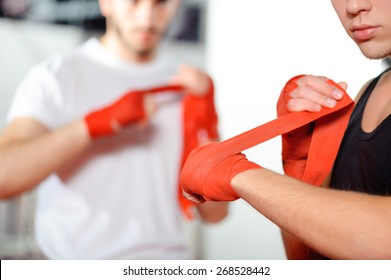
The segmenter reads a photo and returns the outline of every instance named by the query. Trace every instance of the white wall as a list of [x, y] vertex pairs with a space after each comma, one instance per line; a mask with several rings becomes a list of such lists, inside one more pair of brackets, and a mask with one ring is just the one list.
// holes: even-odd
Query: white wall
[[[275, 118], [275, 106], [280, 90], [288, 79], [293, 76], [307, 73], [327, 76], [337, 81], [346, 81], [349, 85], [349, 93], [353, 98], [359, 89], [367, 80], [380, 72], [381, 64], [377, 61], [370, 61], [364, 58], [354, 43], [348, 38], [339, 22], [329, 1], [299, 0], [275, 0], [271, 1], [249, 0], [208, 0], [207, 66], [217, 85], [217, 105], [220, 117], [220, 129], [223, 140]], [[237, 201], [231, 205], [231, 216], [220, 225], [204, 228], [204, 257], [208, 259], [284, 259], [285, 256], [278, 228], [242, 201]], [[280, 156], [280, 139], [276, 139], [245, 152], [249, 158], [268, 168], [281, 172]]]
[[84, 35], [79, 29], [75, 28], [48, 25], [29, 22], [15, 21], [0, 19], [0, 36], [2, 43], [0, 47], [0, 130], [5, 126], [5, 117], [17, 86], [27, 72], [32, 66], [51, 54], [58, 52], [65, 52], [69, 50], [82, 40]]

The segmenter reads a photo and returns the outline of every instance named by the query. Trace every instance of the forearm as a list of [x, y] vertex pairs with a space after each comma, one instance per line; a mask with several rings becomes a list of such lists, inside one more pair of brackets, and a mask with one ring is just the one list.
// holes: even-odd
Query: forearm
[[[281, 230], [281, 233], [284, 244], [286, 255], [288, 259], [292, 259], [294, 260], [301, 259], [305, 259], [309, 258], [309, 250], [308, 246], [307, 246], [294, 237], [289, 233], [284, 230]], [[325, 180], [322, 185], [322, 187], [328, 187], [330, 183], [331, 173], [330, 173]]]
[[58, 130], [50, 132], [46, 132], [31, 139], [26, 139], [15, 141], [6, 142], [0, 144], [0, 198], [7, 198], [21, 193], [34, 187], [52, 173], [58, 170], [71, 159], [86, 147], [91, 141], [86, 128], [84, 121], [78, 121]]
[[308, 258], [308, 252], [309, 248], [285, 230], [281, 230], [281, 234], [284, 245], [286, 255], [287, 259], [292, 260], [303, 260]]
[[328, 257], [337, 259], [354, 258], [362, 259], [367, 258], [391, 258], [391, 241], [389, 237], [391, 233], [391, 223], [389, 219], [391, 211], [389, 206], [391, 202], [389, 197], [380, 197], [313, 187], [288, 177], [263, 169], [245, 171], [233, 178], [232, 183], [234, 188], [242, 198], [247, 201], [260, 212], [279, 226], [313, 249]]

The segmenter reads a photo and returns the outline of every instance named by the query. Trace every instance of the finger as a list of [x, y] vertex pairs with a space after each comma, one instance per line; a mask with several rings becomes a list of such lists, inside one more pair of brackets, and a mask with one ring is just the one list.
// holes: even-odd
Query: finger
[[206, 201], [202, 196], [195, 194], [191, 194], [184, 191], [183, 192], [183, 196], [187, 199], [193, 202], [198, 204], [202, 203]]
[[189, 76], [190, 67], [189, 67], [186, 65], [180, 65], [176, 74], [170, 78], [169, 83], [174, 84], [186, 84]]
[[348, 87], [347, 83], [343, 82], [341, 82], [337, 83], [337, 84], [346, 91]]
[[144, 96], [144, 107], [146, 115], [148, 118], [152, 116], [157, 111], [158, 107], [158, 105], [154, 96], [148, 94]]
[[294, 112], [308, 111], [311, 112], [317, 112], [321, 110], [321, 105], [308, 99], [296, 98], [297, 99], [292, 99], [287, 103], [287, 107], [289, 111]]
[[330, 80], [327, 78], [322, 76], [318, 76], [308, 75], [299, 79], [296, 83], [299, 87], [309, 87], [313, 89], [319, 93], [328, 97], [335, 100], [340, 100], [343, 96], [344, 92], [342, 91], [337, 87], [332, 85], [328, 82]]
[[176, 76], [173, 76], [169, 79], [168, 84], [173, 85], [181, 85], [182, 83], [181, 77], [178, 75], [174, 75]]
[[323, 94], [311, 87], [306, 86], [302, 86], [297, 88], [290, 93], [290, 96], [294, 99], [306, 99], [314, 103], [316, 103], [322, 106], [332, 108], [335, 106], [337, 101], [333, 98], [328, 97], [328, 96]]
[[170, 84], [178, 84], [182, 85], [185, 89], [185, 93], [197, 96], [202, 96], [206, 94], [209, 90], [211, 85], [208, 77], [205, 73], [198, 69], [187, 65], [181, 65], [176, 75], [170, 79]]
[[138, 122], [138, 126], [142, 128], [146, 127], [149, 123], [149, 119], [155, 114], [158, 109], [158, 107], [157, 103], [155, 99], [152, 95], [145, 95], [144, 97], [143, 104], [145, 112], [145, 117], [141, 120]]

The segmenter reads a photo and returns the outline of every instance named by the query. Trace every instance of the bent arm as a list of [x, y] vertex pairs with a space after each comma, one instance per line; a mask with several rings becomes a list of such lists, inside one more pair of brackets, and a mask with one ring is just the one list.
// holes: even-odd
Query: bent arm
[[41, 123], [31, 118], [18, 118], [13, 121], [4, 131], [0, 136], [0, 199], [14, 196], [26, 191], [30, 190], [51, 174], [61, 168], [67, 161], [71, 159], [83, 150], [91, 141], [89, 134], [84, 121], [80, 120], [55, 131], [51, 131]]
[[[310, 92], [309, 90], [305, 91], [296, 93], [296, 98], [300, 98], [295, 100], [295, 94], [292, 98], [291, 103], [286, 105], [293, 107], [289, 109], [293, 110], [291, 111], [309, 110], [313, 107], [320, 106], [326, 106], [327, 102], [326, 103], [327, 98], [331, 98], [334, 100], [335, 96], [332, 94], [336, 91], [330, 90], [319, 90], [323, 87], [319, 87], [317, 92]], [[309, 248], [304, 244], [299, 241], [287, 232], [282, 229], [282, 236], [286, 253], [288, 259], [308, 259]], [[356, 97], [355, 102], [357, 102], [364, 92], [370, 82], [369, 80], [361, 89]], [[305, 79], [310, 79], [325, 80], [321, 77], [308, 76], [301, 80], [305, 87]], [[323, 185], [325, 187], [329, 186], [330, 174], [328, 178]], [[343, 83], [338, 84], [343, 87], [346, 91], [347, 85]], [[303, 96], [305, 92], [309, 96]], [[335, 101], [339, 101], [339, 98], [336, 98]], [[314, 80], [311, 84], [315, 84]]]
[[232, 184], [239, 195], [270, 220], [313, 249], [328, 257], [338, 259], [391, 259], [391, 224], [390, 220], [391, 212], [391, 198], [314, 187], [286, 176], [280, 175], [265, 169], [244, 171], [233, 178]]

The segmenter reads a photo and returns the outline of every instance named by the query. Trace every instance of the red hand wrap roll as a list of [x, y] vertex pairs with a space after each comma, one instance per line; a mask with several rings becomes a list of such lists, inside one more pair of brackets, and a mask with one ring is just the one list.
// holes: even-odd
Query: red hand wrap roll
[[143, 92], [129, 92], [112, 104], [104, 108], [95, 111], [87, 115], [85, 119], [89, 133], [92, 138], [96, 138], [110, 135], [114, 133], [114, 127], [117, 125], [124, 126], [139, 121], [146, 117], [144, 109], [143, 98]]
[[[323, 108], [318, 112], [286, 112], [286, 103], [289, 99], [289, 87], [294, 87], [294, 79], [289, 81], [279, 100], [278, 107], [280, 111], [277, 119], [260, 126], [220, 143], [203, 148], [196, 149], [190, 156], [184, 166], [181, 177], [181, 183], [184, 190], [190, 194], [201, 195], [207, 200], [227, 201], [225, 193], [229, 192], [229, 185], [224, 185], [225, 190], [217, 190], [223, 187], [219, 184], [210, 184], [211, 181], [223, 181], [225, 176], [225, 182], [230, 179], [226, 169], [230, 169], [226, 162], [237, 163], [230, 157], [235, 157], [241, 152], [279, 135], [283, 135], [289, 139], [289, 132], [294, 132], [293, 142], [285, 141], [283, 153], [284, 167], [286, 174], [315, 185], [320, 185], [324, 180], [330, 171], [336, 156], [353, 107], [353, 102], [346, 93], [334, 108]], [[224, 161], [224, 168], [216, 169]], [[335, 82], [328, 80], [334, 86], [339, 87]], [[248, 165], [249, 169], [256, 167], [252, 165]]]
[[[144, 110], [143, 99], [145, 94], [160, 94], [176, 92], [183, 93], [184, 87], [177, 85], [164, 86], [129, 92], [112, 104], [106, 107], [88, 114], [85, 119], [89, 132], [92, 138], [96, 138], [109, 135], [114, 133], [113, 126], [116, 123], [122, 126], [128, 125], [143, 119], [146, 117]], [[200, 145], [200, 134], [203, 138], [216, 140], [218, 138], [217, 125], [218, 120], [214, 104], [214, 88], [212, 80], [210, 79], [210, 86], [208, 92], [202, 95], [189, 93], [185, 95], [182, 102], [183, 118], [183, 146], [181, 168], [191, 151]], [[179, 177], [178, 179], [178, 201], [184, 215], [188, 218], [192, 217], [190, 208], [195, 204], [183, 197], [182, 190], [179, 184]]]

